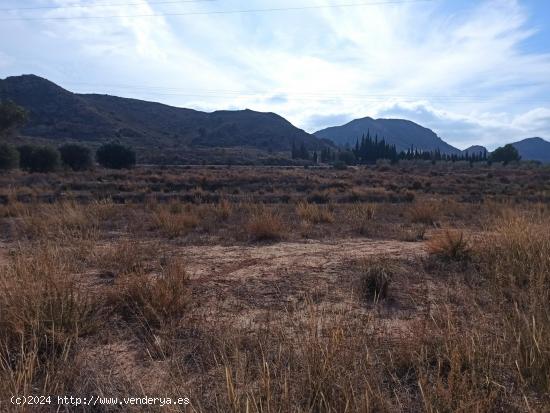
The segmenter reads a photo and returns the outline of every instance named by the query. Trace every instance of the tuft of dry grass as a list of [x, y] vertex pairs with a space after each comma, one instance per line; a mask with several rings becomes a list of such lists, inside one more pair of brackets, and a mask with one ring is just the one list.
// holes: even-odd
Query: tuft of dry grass
[[161, 328], [169, 322], [179, 319], [185, 315], [190, 303], [190, 293], [189, 280], [183, 262], [177, 259], [170, 259], [166, 265], [162, 267], [160, 275], [130, 274], [117, 280], [113, 290], [109, 295], [109, 304], [113, 306], [115, 312], [128, 321], [135, 322], [148, 331]]
[[446, 230], [439, 233], [429, 240], [427, 244], [429, 253], [441, 259], [449, 261], [468, 261], [471, 257], [471, 250], [469, 241], [465, 237], [463, 231], [450, 230]]
[[365, 203], [355, 203], [347, 209], [347, 218], [358, 231], [362, 235], [367, 235], [370, 224], [375, 218], [376, 206], [375, 204]]
[[358, 264], [359, 275], [358, 284], [358, 290], [362, 299], [369, 301], [377, 302], [388, 297], [389, 288], [395, 269], [395, 265], [386, 259], [363, 259]]
[[154, 243], [144, 243], [134, 239], [121, 239], [97, 248], [93, 250], [87, 260], [88, 263], [96, 267], [101, 271], [103, 275], [109, 275], [113, 277], [117, 277], [132, 274], [142, 274], [147, 272], [148, 268], [148, 263], [153, 255], [154, 257], [158, 251], [158, 245]]
[[31, 395], [39, 385], [43, 392], [61, 390], [68, 382], [71, 369], [67, 361], [78, 338], [96, 332], [101, 323], [101, 303], [98, 297], [85, 292], [74, 274], [70, 254], [48, 244], [35, 246], [32, 251], [24, 250], [17, 251], [8, 263], [0, 266], [0, 396], [5, 396], [7, 391], [12, 394]]
[[153, 222], [154, 228], [159, 230], [166, 236], [170, 238], [175, 238], [186, 235], [199, 225], [200, 221], [200, 217], [189, 208], [191, 207], [185, 207], [178, 203], [171, 203], [173, 204], [160, 206], [153, 212]]
[[220, 201], [212, 206], [212, 211], [216, 220], [221, 221], [225, 221], [229, 219], [233, 212], [233, 208], [231, 203], [226, 199], [221, 199]]
[[517, 214], [504, 217], [496, 223], [495, 234], [489, 237], [484, 245], [478, 253], [481, 271], [490, 281], [494, 294], [502, 305], [503, 329], [507, 337], [506, 350], [519, 375], [518, 383], [550, 394], [550, 235], [549, 231], [550, 219], [546, 213], [525, 215]]
[[506, 386], [502, 384], [510, 372], [503, 372], [502, 347], [500, 342], [495, 341], [496, 334], [488, 328], [483, 312], [472, 303], [467, 313], [475, 318], [475, 322], [469, 325], [447, 305], [439, 305], [433, 308], [431, 321], [416, 332], [416, 337], [407, 342], [404, 357], [412, 362], [423, 412], [461, 411], [491, 412], [500, 410], [507, 411], [517, 411], [513, 401], [508, 397]]
[[296, 211], [298, 215], [301, 219], [305, 221], [313, 224], [326, 223], [330, 223], [334, 222], [334, 214], [328, 207], [315, 204], [311, 204], [307, 202], [299, 202], [296, 206]]
[[399, 235], [399, 239], [406, 242], [417, 242], [425, 240], [426, 236], [426, 231], [427, 229], [425, 225], [421, 224], [409, 226], [402, 226]]
[[280, 215], [263, 205], [261, 205], [252, 209], [247, 225], [247, 229], [249, 234], [252, 239], [257, 241], [280, 240], [284, 234], [284, 225]]
[[[204, 411], [242, 412], [249, 411], [266, 413], [274, 411], [297, 412], [392, 411], [395, 406], [391, 394], [375, 379], [378, 370], [370, 356], [356, 358], [360, 348], [366, 349], [371, 335], [358, 325], [352, 326], [342, 321], [341, 316], [324, 314], [319, 309], [311, 307], [303, 317], [294, 319], [285, 326], [274, 324], [268, 329], [260, 331], [247, 339], [240, 333], [225, 335], [216, 355], [218, 379], [213, 396], [215, 402]], [[353, 326], [358, 328], [352, 334]]]
[[90, 207], [72, 202], [62, 202], [60, 203], [43, 205], [39, 204], [25, 210], [26, 213], [22, 215], [17, 223], [19, 232], [30, 239], [69, 239], [74, 238], [89, 239], [93, 239], [97, 237], [98, 229], [98, 220], [94, 213], [96, 209], [92, 206]]
[[434, 202], [424, 201], [415, 203], [408, 209], [408, 217], [412, 223], [418, 223], [428, 225], [435, 225], [438, 219], [440, 213], [438, 205]]

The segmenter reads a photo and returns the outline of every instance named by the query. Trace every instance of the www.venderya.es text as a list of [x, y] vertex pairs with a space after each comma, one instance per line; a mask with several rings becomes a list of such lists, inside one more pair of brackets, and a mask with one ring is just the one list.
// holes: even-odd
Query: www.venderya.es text
[[190, 399], [187, 397], [149, 397], [145, 396], [141, 397], [110, 397], [96, 396], [92, 395], [87, 397], [63, 396], [12, 396], [10, 400], [13, 405], [26, 406], [42, 406], [47, 405], [70, 406], [100, 406], [104, 405], [119, 406], [161, 406], [159, 407], [180, 405], [184, 406], [190, 404]]

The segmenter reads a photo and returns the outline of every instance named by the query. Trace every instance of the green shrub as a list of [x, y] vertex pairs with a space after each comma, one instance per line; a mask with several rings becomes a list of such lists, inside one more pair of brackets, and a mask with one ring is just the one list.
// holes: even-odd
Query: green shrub
[[6, 171], [19, 167], [19, 153], [16, 148], [10, 145], [6, 144], [0, 144], [0, 170]]
[[339, 160], [339, 161], [334, 162], [333, 165], [332, 165], [335, 170], [346, 170], [347, 168], [347, 164], [344, 162]]
[[497, 148], [490, 156], [490, 160], [493, 162], [502, 162], [506, 165], [510, 162], [518, 161], [521, 160], [519, 153], [515, 147], [510, 144], [508, 144], [503, 147]]
[[90, 148], [84, 146], [76, 144], [65, 144], [59, 148], [63, 165], [70, 168], [75, 171], [80, 171], [90, 169], [93, 165], [93, 161]]
[[23, 145], [17, 147], [17, 150], [19, 154], [19, 162], [20, 168], [26, 170], [30, 170], [31, 166], [32, 159], [32, 154], [35, 148], [34, 146], [30, 145]]
[[124, 169], [133, 167], [136, 163], [136, 153], [130, 148], [121, 144], [113, 142], [113, 143], [104, 144], [96, 151], [96, 159], [101, 166], [112, 169]]
[[27, 118], [27, 114], [25, 110], [17, 105], [11, 101], [6, 101], [4, 102], [0, 101], [0, 136], [7, 134], [11, 130], [23, 124]]
[[18, 148], [20, 159], [20, 167], [31, 172], [41, 172], [43, 173], [52, 172], [59, 168], [60, 164], [60, 154], [57, 149], [47, 146], [37, 146], [25, 145]]

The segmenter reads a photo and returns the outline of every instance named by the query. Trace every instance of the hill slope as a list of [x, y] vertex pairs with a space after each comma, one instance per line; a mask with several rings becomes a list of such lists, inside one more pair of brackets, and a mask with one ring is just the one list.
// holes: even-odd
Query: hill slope
[[32, 75], [24, 75], [0, 80], [0, 99], [10, 99], [30, 111], [29, 121], [22, 131], [24, 135], [52, 140], [71, 140], [101, 142], [116, 138], [142, 148], [192, 147], [249, 148], [270, 151], [289, 151], [294, 141], [298, 145], [303, 143], [310, 150], [326, 147], [327, 143], [297, 128], [279, 115], [248, 110], [236, 111], [220, 111], [209, 113], [138, 100], [105, 95], [72, 93], [45, 79]]
[[538, 137], [533, 138], [529, 138], [512, 144], [518, 151], [523, 160], [530, 160], [537, 161], [545, 163], [550, 163], [550, 142]]
[[316, 137], [329, 139], [339, 145], [343, 146], [347, 144], [353, 146], [358, 138], [370, 131], [371, 136], [378, 135], [379, 138], [385, 138], [387, 142], [395, 145], [398, 151], [403, 151], [409, 149], [412, 145], [415, 149], [431, 151], [438, 149], [443, 153], [452, 154], [459, 154], [460, 150], [446, 143], [432, 131], [417, 124], [411, 121], [398, 119], [374, 119], [368, 117], [360, 119], [357, 119], [341, 126], [327, 128], [314, 133]]

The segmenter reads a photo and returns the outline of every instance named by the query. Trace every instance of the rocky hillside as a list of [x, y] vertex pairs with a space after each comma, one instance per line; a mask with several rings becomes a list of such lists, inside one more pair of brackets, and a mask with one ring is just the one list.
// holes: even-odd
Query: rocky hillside
[[71, 140], [93, 142], [102, 142], [115, 138], [141, 148], [169, 149], [174, 148], [244, 148], [268, 151], [290, 151], [293, 142], [298, 146], [303, 143], [309, 150], [318, 150], [330, 144], [296, 127], [277, 114], [256, 112], [251, 110], [233, 111], [220, 111], [209, 113], [138, 100], [105, 95], [72, 93], [45, 79], [32, 75], [24, 75], [0, 80], [0, 99], [10, 99], [29, 111], [29, 121], [21, 132], [26, 136], [58, 141]]

